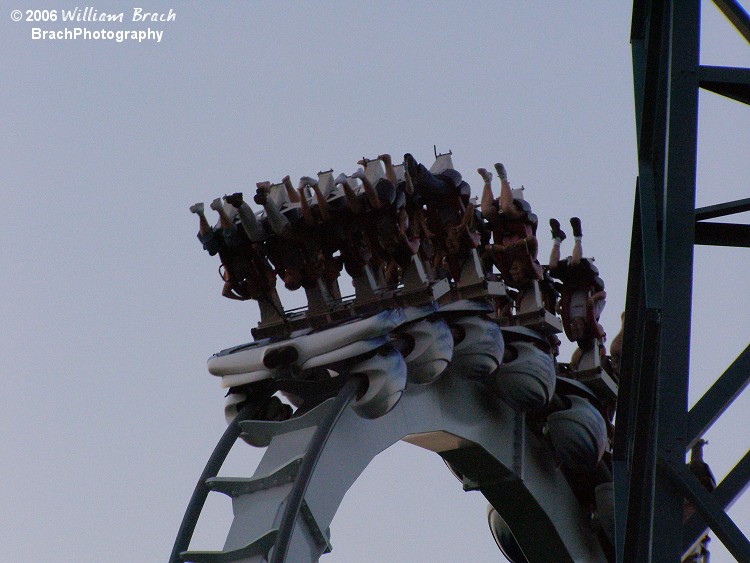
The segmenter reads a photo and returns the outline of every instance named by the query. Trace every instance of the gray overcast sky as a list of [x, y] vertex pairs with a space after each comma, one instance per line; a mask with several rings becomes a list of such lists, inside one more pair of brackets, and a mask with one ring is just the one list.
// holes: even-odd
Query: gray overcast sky
[[[530, 2], [99, 2], [83, 3], [101, 12], [125, 12], [124, 23], [13, 22], [13, 9], [73, 9], [74, 2], [3, 0], [0, 15], [3, 75], [0, 96], [6, 138], [0, 150], [4, 221], [1, 252], [3, 392], [0, 405], [3, 493], [0, 497], [2, 561], [166, 561], [195, 482], [224, 427], [222, 389], [205, 368], [206, 357], [223, 348], [248, 341], [258, 318], [256, 305], [222, 299], [217, 260], [204, 253], [194, 236], [198, 225], [187, 206], [235, 191], [253, 192], [255, 181], [315, 174], [319, 170], [354, 171], [357, 159], [388, 150], [398, 158], [406, 151], [429, 163], [433, 148], [454, 151], [454, 163], [479, 194], [481, 182], [475, 168], [505, 162], [512, 185], [522, 185], [540, 220], [540, 256], [550, 251], [546, 220], [582, 217], [585, 255], [594, 256], [609, 293], [602, 324], [615, 335], [624, 303], [636, 162], [629, 37], [630, 5], [624, 1]], [[477, 493], [464, 493], [436, 455], [399, 444], [377, 458], [347, 496], [332, 526], [333, 553], [325, 561], [501, 561], [485, 523], [485, 500]], [[747, 250], [697, 249], [692, 402], [747, 344], [749, 311]], [[702, 92], [698, 206], [747, 197], [750, 108]], [[708, 435], [707, 457], [719, 478], [747, 451], [750, 402], [745, 396]], [[750, 67], [750, 49], [710, 2], [705, 2], [702, 63]], [[161, 42], [33, 41], [32, 27], [56, 31], [66, 26], [113, 30], [161, 30]], [[231, 520], [230, 501], [219, 495], [210, 498], [192, 547], [219, 550]], [[222, 474], [250, 475], [261, 453], [239, 444]], [[128, 22], [136, 5], [147, 11], [176, 11], [175, 22]], [[731, 512], [744, 532], [750, 532], [750, 502], [745, 498]], [[731, 561], [716, 539], [712, 545], [715, 562]]]

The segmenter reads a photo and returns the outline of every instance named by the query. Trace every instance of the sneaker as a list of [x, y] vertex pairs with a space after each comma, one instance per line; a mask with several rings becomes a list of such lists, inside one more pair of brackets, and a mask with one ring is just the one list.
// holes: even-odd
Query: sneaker
[[189, 208], [190, 212], [196, 214], [202, 215], [204, 212], [204, 203], [202, 202], [198, 202], [200, 203], [196, 203]]
[[578, 217], [574, 217], [570, 219], [570, 223], [572, 227], [574, 237], [580, 237], [582, 236], [582, 232], [581, 221]]
[[551, 228], [552, 238], [554, 239], [558, 239], [563, 242], [566, 238], [566, 235], [561, 229], [559, 221], [553, 218], [549, 222]]
[[263, 420], [274, 421], [283, 421], [289, 419], [292, 413], [292, 409], [289, 405], [282, 403], [278, 397], [272, 396], [259, 413], [259, 418]]
[[210, 205], [210, 208], [215, 211], [218, 211], [223, 208], [223, 205], [222, 198], [215, 198]]
[[263, 188], [258, 188], [254, 198], [255, 203], [259, 205], [265, 205], [268, 200], [268, 195], [267, 191]]
[[224, 199], [227, 203], [238, 209], [242, 206], [243, 202], [243, 195], [240, 191], [231, 195], [225, 196]]
[[416, 179], [419, 170], [417, 161], [415, 159], [409, 152], [404, 155], [404, 164], [405, 168], [409, 175], [412, 179]]
[[293, 409], [290, 405], [282, 403], [282, 407], [274, 420], [279, 421], [283, 421], [287, 420], [291, 418], [293, 413]]
[[335, 185], [343, 184], [347, 183], [348, 178], [346, 174], [345, 173], [341, 173], [335, 180]]
[[477, 171], [480, 175], [484, 181], [486, 183], [487, 183], [491, 182], [492, 178], [492, 173], [488, 171], [484, 168], [478, 168]]
[[351, 175], [352, 178], [356, 178], [362, 180], [365, 178], [364, 168], [359, 168], [353, 173]]
[[500, 180], [507, 181], [507, 173], [505, 168], [503, 164], [501, 163], [496, 163], [494, 166]]

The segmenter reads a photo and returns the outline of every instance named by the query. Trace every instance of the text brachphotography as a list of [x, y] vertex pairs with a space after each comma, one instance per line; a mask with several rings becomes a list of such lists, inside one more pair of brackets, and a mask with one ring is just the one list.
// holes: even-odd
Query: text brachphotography
[[114, 41], [118, 43], [133, 41], [141, 42], [148, 41], [155, 41], [160, 44], [163, 34], [163, 30], [155, 30], [150, 28], [139, 30], [124, 30], [90, 29], [86, 27], [81, 27], [69, 28], [67, 27], [59, 30], [44, 30], [40, 28], [32, 28], [32, 40], [50, 40], [54, 41], [69, 40]]

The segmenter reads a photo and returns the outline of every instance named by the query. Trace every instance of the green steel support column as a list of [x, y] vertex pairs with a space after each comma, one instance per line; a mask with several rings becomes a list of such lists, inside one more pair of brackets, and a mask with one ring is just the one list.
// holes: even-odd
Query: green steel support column
[[[698, 245], [750, 247], [750, 225], [706, 221], [750, 210], [750, 198], [695, 209], [699, 88], [703, 88], [745, 104], [750, 104], [750, 69], [699, 65], [701, 0], [634, 0], [631, 32], [638, 166], [619, 401], [613, 449], [616, 518], [615, 543], [617, 562], [680, 562], [684, 550], [695, 542], [706, 524], [738, 560], [750, 561], [750, 543], [724, 511], [750, 483], [750, 454], [746, 454], [712, 496], [704, 491], [686, 468], [686, 452], [749, 384], [750, 347], [740, 355], [688, 413], [689, 372], [694, 246]], [[750, 17], [736, 0], [713, 1], [750, 43]], [[698, 512], [685, 526], [682, 521], [685, 497], [692, 501]]]
[[667, 122], [665, 96], [667, 91], [666, 52], [664, 48], [668, 39], [665, 3], [635, 0], [631, 35], [639, 167], [626, 310], [624, 351], [613, 460], [616, 510], [616, 551], [618, 561], [647, 561], [650, 556], [650, 537], [653, 512], [653, 489], [656, 466], [656, 444], [654, 439], [656, 392], [656, 359], [662, 287], [661, 262], [661, 233], [657, 228], [657, 221], [663, 214], [664, 150]]
[[[696, 177], [700, 0], [673, 0], [668, 11], [669, 26], [667, 126], [662, 245], [663, 301], [660, 330], [661, 334], [657, 365], [656, 444], [658, 457], [671, 466], [684, 466], [686, 445], [690, 347], [695, 214], [695, 181]], [[654, 562], [680, 562], [684, 496], [667, 472], [659, 471], [656, 475], [654, 490], [654, 511], [651, 539], [651, 557]]]
[[[695, 489], [692, 478], [685, 479], [684, 452], [748, 385], [746, 350], [688, 414], [687, 410], [692, 274], [694, 244], [750, 247], [750, 225], [709, 223], [703, 221], [750, 210], [750, 200], [744, 199], [695, 210], [695, 176], [697, 145], [698, 87], [702, 87], [743, 103], [750, 103], [750, 69], [699, 66], [700, 0], [635, 0], [633, 10], [632, 41], [639, 168], [628, 293], [622, 385], [613, 457], [617, 508], [616, 550], [619, 561], [679, 561], [680, 553], [673, 540], [682, 529], [681, 504], [685, 496], [693, 497], [704, 519], [735, 556], [747, 560], [748, 542], [722, 511], [750, 481], [747, 457], [735, 468], [717, 503]], [[748, 14], [734, 0], [714, 1], [747, 39], [750, 26]], [[696, 535], [697, 524], [692, 521], [683, 543]], [[654, 473], [656, 459], [661, 469]]]
[[627, 285], [628, 305], [626, 309], [624, 323], [624, 333], [628, 335], [624, 341], [619, 386], [617, 423], [615, 427], [613, 453], [613, 468], [615, 503], [615, 545], [616, 553], [621, 554], [623, 550], [629, 504], [628, 499], [629, 485], [632, 473], [631, 461], [632, 455], [630, 448], [633, 442], [637, 399], [639, 395], [640, 371], [636, 366], [635, 350], [641, 348], [641, 323], [637, 317], [642, 307], [640, 303], [644, 299], [643, 292], [642, 251], [640, 213], [640, 188], [636, 182], [636, 193], [631, 242], [631, 252]]
[[[615, 480], [618, 500], [617, 555], [619, 561], [679, 561], [681, 553], [683, 495], [675, 488], [669, 475], [656, 470], [656, 459], [661, 458], [684, 464], [687, 421], [687, 403], [694, 233], [695, 229], [695, 176], [697, 140], [699, 0], [646, 2], [635, 0], [633, 13], [632, 39], [639, 168], [639, 187], [636, 206], [638, 236], [632, 242], [640, 247], [631, 249], [631, 260], [639, 260], [639, 282], [629, 284], [626, 319], [635, 317], [636, 329], [624, 351], [633, 358], [623, 364], [633, 371], [626, 376], [628, 405], [618, 420], [626, 425], [615, 442]], [[621, 523], [624, 510], [626, 514], [625, 526]]]

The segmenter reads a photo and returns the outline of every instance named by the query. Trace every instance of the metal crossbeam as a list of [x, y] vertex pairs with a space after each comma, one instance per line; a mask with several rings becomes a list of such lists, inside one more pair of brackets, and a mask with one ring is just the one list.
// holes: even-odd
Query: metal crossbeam
[[740, 4], [735, 0], [713, 0], [714, 3], [730, 21], [744, 38], [750, 43], [750, 17]]
[[686, 449], [690, 449], [695, 443], [721, 415], [750, 383], [750, 344], [735, 360], [712, 386], [691, 409], [688, 415], [688, 437], [689, 441]]
[[696, 221], [701, 221], [735, 214], [750, 211], [750, 198], [738, 200], [700, 208], [695, 210], [695, 217]]
[[746, 104], [750, 104], [750, 69], [729, 67], [701, 66], [699, 69], [699, 83], [702, 88]]
[[750, 225], [719, 223], [697, 222], [695, 229], [695, 245], [717, 246], [750, 247]]
[[661, 472], [667, 474], [671, 480], [689, 500], [695, 507], [698, 512], [709, 524], [712, 530], [736, 559], [738, 561], [750, 561], [750, 543], [744, 535], [724, 511], [719, 503], [701, 484], [683, 463], [677, 464], [671, 463], [660, 456], [658, 465]]
[[[725, 511], [731, 507], [740, 495], [742, 495], [750, 483], [750, 451], [748, 451], [742, 459], [730, 472], [717, 487], [712, 496], [715, 498], [721, 509]], [[707, 530], [707, 526], [701, 517], [699, 512], [690, 518], [685, 524], [683, 535], [683, 551], [688, 551], [700, 538]]]

